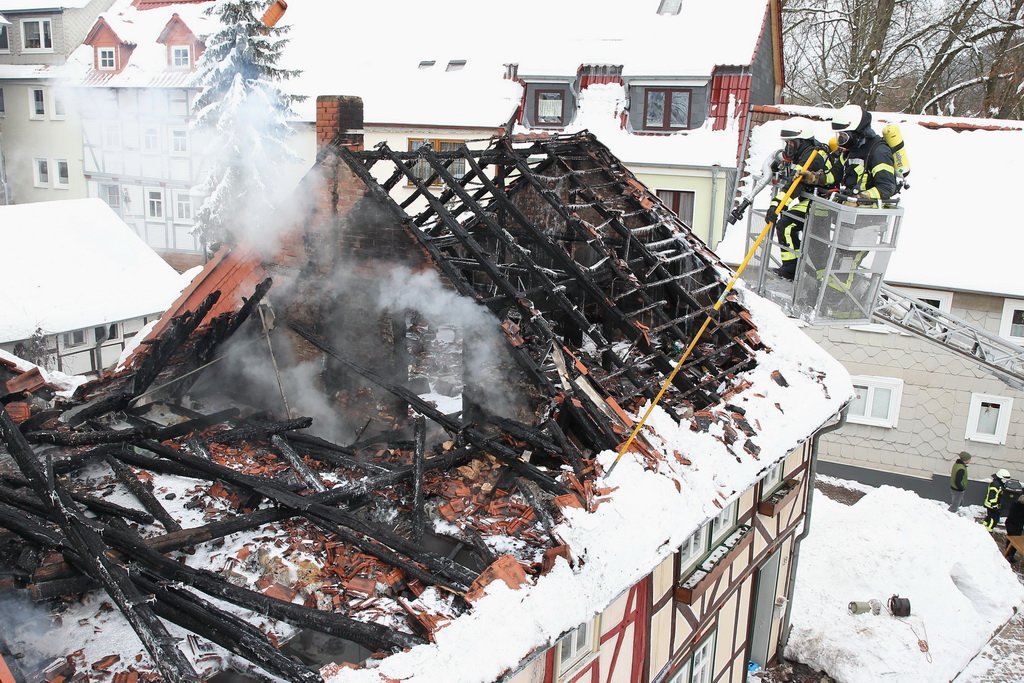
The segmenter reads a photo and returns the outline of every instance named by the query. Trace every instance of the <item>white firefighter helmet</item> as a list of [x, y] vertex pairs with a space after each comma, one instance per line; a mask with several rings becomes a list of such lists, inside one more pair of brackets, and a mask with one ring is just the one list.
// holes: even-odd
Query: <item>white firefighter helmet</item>
[[1009, 479], [1010, 475], [1009, 471], [1004, 468], [1000, 469], [996, 472], [996, 476], [1001, 479]]
[[863, 120], [864, 112], [860, 106], [855, 104], [849, 104], [836, 111], [832, 118], [831, 126], [833, 131], [852, 131], [857, 129]]
[[813, 123], [809, 119], [802, 117], [794, 117], [783, 121], [780, 136], [782, 140], [803, 139], [810, 139], [814, 137]]

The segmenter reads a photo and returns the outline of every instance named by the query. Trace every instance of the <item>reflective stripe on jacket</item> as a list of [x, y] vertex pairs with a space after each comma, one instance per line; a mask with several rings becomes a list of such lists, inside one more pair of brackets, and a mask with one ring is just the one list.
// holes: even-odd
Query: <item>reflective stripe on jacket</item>
[[986, 491], [985, 499], [983, 504], [986, 509], [998, 509], [1000, 506], [1001, 497], [1003, 490], [1003, 483], [1000, 479], [996, 478], [989, 485]]
[[843, 184], [850, 191], [865, 194], [874, 199], [888, 199], [896, 193], [897, 189], [893, 155], [891, 148], [872, 129], [864, 131], [859, 143], [840, 158], [844, 168]]

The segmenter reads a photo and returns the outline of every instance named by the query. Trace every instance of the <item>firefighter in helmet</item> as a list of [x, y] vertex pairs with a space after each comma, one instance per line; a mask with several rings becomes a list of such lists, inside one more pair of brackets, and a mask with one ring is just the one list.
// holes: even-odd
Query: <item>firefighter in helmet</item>
[[892, 149], [871, 127], [871, 114], [860, 106], [851, 104], [838, 109], [833, 116], [831, 126], [836, 133], [836, 140], [839, 150], [838, 161], [842, 171], [840, 181], [845, 190], [862, 199], [887, 200], [897, 193], [897, 182]]
[[[785, 146], [782, 151], [783, 167], [780, 171], [782, 177], [792, 179], [795, 174], [801, 174], [803, 186], [832, 186], [835, 182], [827, 146], [815, 139], [812, 122], [807, 118], [797, 117], [784, 121], [780, 133]], [[767, 221], [774, 224], [777, 241], [782, 245], [781, 253], [782, 265], [775, 272], [784, 279], [793, 280], [796, 274], [797, 260], [800, 254], [801, 236], [809, 206], [809, 200], [793, 195], [784, 207], [778, 208], [785, 194], [785, 188], [781, 188], [772, 201], [767, 216]], [[807, 170], [801, 170], [807, 160], [813, 158]]]
[[983, 524], [991, 532], [999, 522], [1001, 513], [1002, 496], [1006, 480], [1010, 477], [1010, 473], [1005, 469], [1000, 469], [994, 474], [987, 488], [983, 505], [986, 510], [986, 518]]

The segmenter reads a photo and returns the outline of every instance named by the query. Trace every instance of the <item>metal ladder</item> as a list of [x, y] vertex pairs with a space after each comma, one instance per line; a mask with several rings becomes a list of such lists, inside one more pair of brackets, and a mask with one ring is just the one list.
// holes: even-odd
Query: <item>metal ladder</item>
[[1024, 348], [1010, 342], [916, 299], [902, 294], [882, 284], [871, 316], [877, 320], [933, 342], [955, 353], [967, 357], [985, 368], [993, 375], [1014, 389], [1024, 390]]

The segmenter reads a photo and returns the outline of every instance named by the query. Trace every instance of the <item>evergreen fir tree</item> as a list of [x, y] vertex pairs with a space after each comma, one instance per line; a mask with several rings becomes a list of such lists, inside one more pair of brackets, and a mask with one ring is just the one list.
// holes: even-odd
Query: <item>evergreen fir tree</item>
[[282, 37], [289, 27], [266, 27], [260, 18], [270, 2], [266, 0], [221, 0], [206, 11], [218, 18], [222, 29], [205, 38], [206, 48], [198, 62], [194, 84], [201, 90], [193, 105], [193, 126], [208, 143], [206, 150], [211, 161], [199, 191], [207, 196], [196, 213], [196, 229], [205, 245], [236, 241], [242, 232], [257, 236], [273, 217], [274, 173], [283, 164], [296, 159], [285, 143], [292, 132], [287, 120], [292, 115], [291, 105], [302, 98], [283, 92], [280, 83], [299, 74], [296, 70], [280, 69], [276, 65], [288, 40]]

